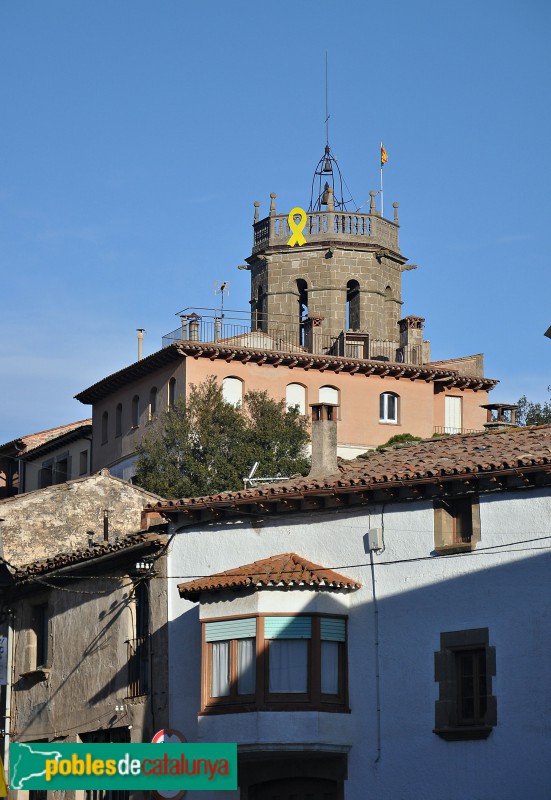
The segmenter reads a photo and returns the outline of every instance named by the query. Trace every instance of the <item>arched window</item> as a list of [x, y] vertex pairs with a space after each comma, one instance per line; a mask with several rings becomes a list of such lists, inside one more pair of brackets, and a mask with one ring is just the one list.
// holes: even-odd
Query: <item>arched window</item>
[[148, 417], [150, 421], [157, 415], [157, 387], [152, 387], [150, 391], [148, 413]]
[[398, 424], [399, 404], [399, 395], [390, 392], [380, 393], [380, 422]]
[[299, 343], [304, 345], [304, 328], [303, 321], [308, 315], [308, 287], [306, 281], [302, 279], [297, 279], [296, 283], [298, 292], [298, 317], [300, 336]]
[[108, 412], [104, 411], [102, 415], [101, 428], [101, 443], [103, 444], [107, 443], [108, 439]]
[[303, 415], [306, 413], [306, 387], [297, 383], [289, 383], [286, 388], [286, 404], [287, 408], [291, 408], [298, 407], [299, 413]]
[[132, 400], [132, 427], [134, 428], [139, 426], [140, 418], [139, 396], [135, 395]]
[[169, 381], [168, 386], [168, 405], [169, 409], [173, 409], [175, 407], [176, 397], [176, 380], [173, 376]]
[[346, 321], [347, 330], [357, 331], [361, 330], [360, 321], [360, 287], [358, 281], [354, 280], [350, 280], [347, 284], [347, 288]]
[[267, 312], [267, 295], [264, 287], [260, 285], [257, 292], [256, 313], [256, 329], [262, 331], [267, 331], [268, 327]]
[[116, 408], [115, 427], [115, 436], [122, 436], [122, 405], [123, 404], [119, 403]]
[[242, 406], [243, 394], [243, 381], [238, 378], [232, 377], [223, 378], [222, 391], [224, 401], [236, 407]]
[[327, 385], [328, 386], [322, 386], [319, 391], [319, 403], [329, 403], [339, 405], [339, 390], [335, 387]]

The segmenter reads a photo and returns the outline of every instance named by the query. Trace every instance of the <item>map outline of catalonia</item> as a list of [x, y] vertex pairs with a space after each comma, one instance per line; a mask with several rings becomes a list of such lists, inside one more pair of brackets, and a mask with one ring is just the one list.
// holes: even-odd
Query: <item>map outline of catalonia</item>
[[11, 788], [15, 790], [22, 790], [25, 782], [32, 778], [45, 776], [46, 770], [45, 762], [43, 772], [25, 775], [21, 777], [17, 777], [17, 768], [24, 756], [23, 751], [19, 748], [24, 748], [28, 749], [30, 754], [42, 756], [46, 759], [51, 758], [58, 760], [62, 758], [62, 754], [58, 751], [34, 751], [30, 744], [24, 743], [19, 743], [12, 745], [13, 749], [17, 748], [19, 758], [12, 764], [11, 775]]

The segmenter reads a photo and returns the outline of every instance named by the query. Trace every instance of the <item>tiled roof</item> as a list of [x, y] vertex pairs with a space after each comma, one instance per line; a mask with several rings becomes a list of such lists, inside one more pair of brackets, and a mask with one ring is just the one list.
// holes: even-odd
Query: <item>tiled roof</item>
[[184, 354], [180, 351], [180, 343], [174, 343], [104, 378], [76, 395], [74, 398], [85, 404], [93, 403], [107, 396], [116, 390], [129, 384], [133, 381], [141, 378], [174, 361], [180, 361]]
[[177, 585], [181, 597], [193, 599], [202, 592], [220, 591], [225, 589], [258, 588], [269, 586], [307, 586], [352, 589], [360, 588], [361, 584], [334, 571], [313, 563], [293, 552], [277, 555], [206, 577]]
[[0, 450], [9, 449], [17, 445], [17, 449], [23, 454], [42, 446], [52, 440], [77, 430], [78, 428], [90, 426], [92, 422], [91, 418], [75, 422], [43, 431], [19, 437], [4, 444], [0, 445]]
[[169, 363], [187, 357], [242, 361], [268, 366], [284, 366], [340, 372], [388, 376], [392, 377], [444, 382], [446, 386], [487, 390], [492, 390], [499, 381], [478, 376], [467, 376], [452, 368], [430, 364], [418, 365], [372, 360], [354, 359], [337, 356], [275, 350], [257, 347], [242, 347], [218, 343], [208, 343], [180, 340], [108, 376], [76, 395], [76, 399], [85, 404], [93, 403]]
[[105, 542], [92, 547], [58, 554], [49, 558], [23, 565], [19, 565], [14, 569], [9, 569], [17, 580], [50, 572], [64, 567], [75, 566], [110, 554], [114, 555], [146, 547], [160, 546], [166, 542], [166, 537], [153, 533], [142, 533], [125, 536], [110, 542]]
[[344, 462], [337, 473], [321, 478], [305, 477], [233, 492], [224, 492], [209, 496], [168, 501], [164, 500], [149, 505], [148, 509], [165, 511], [224, 510], [247, 504], [291, 500], [298, 497], [318, 496], [418, 484], [434, 483], [449, 479], [477, 478], [495, 473], [514, 474], [528, 469], [551, 472], [551, 425], [509, 429], [466, 435], [452, 435], [426, 440], [411, 445], [369, 452], [353, 461]]

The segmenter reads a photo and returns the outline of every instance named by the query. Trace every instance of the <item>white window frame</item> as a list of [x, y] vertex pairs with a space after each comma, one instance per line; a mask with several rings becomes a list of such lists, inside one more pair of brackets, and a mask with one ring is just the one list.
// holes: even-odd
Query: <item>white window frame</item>
[[[379, 422], [385, 424], [399, 424], [399, 395], [393, 392], [384, 392], [379, 395]], [[389, 414], [388, 405], [389, 407], [389, 397], [392, 397], [394, 401], [394, 415], [392, 418]]]

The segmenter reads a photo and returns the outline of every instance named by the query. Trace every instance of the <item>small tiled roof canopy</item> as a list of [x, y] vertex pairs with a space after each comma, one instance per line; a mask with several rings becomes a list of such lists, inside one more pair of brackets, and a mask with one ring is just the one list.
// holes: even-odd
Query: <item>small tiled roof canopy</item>
[[361, 587], [360, 583], [314, 563], [294, 553], [285, 553], [244, 565], [206, 577], [179, 584], [178, 589], [182, 598], [194, 600], [203, 592], [217, 592], [225, 589], [258, 588], [269, 586], [280, 586], [289, 587], [306, 586], [339, 589], [357, 589]]
[[95, 545], [94, 547], [59, 553], [54, 556], [27, 564], [17, 565], [6, 562], [8, 568], [15, 578], [19, 580], [52, 572], [58, 569], [70, 567], [76, 567], [106, 556], [114, 556], [148, 548], [158, 548], [166, 543], [166, 539], [163, 535], [151, 533], [141, 533], [128, 535], [116, 540]]
[[245, 506], [263, 508], [277, 504], [282, 508], [302, 499], [349, 497], [366, 493], [398, 491], [406, 487], [416, 487], [419, 493], [424, 487], [441, 485], [453, 481], [465, 482], [493, 481], [491, 488], [499, 488], [498, 476], [511, 488], [527, 486], [534, 474], [551, 473], [551, 425], [502, 430], [468, 435], [453, 435], [427, 440], [407, 446], [367, 452], [364, 456], [343, 464], [339, 472], [321, 478], [301, 477], [278, 483], [196, 498], [186, 498], [170, 501], [162, 500], [147, 507], [145, 512], [192, 514], [203, 511], [224, 513]]

